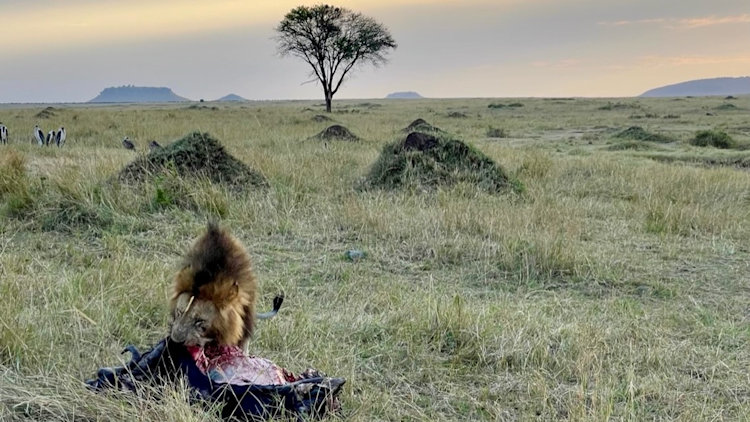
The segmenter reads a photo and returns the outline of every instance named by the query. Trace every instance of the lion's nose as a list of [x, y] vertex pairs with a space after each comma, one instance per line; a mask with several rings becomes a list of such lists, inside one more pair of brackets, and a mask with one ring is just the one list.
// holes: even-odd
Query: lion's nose
[[177, 329], [173, 329], [172, 331], [171, 329], [170, 337], [174, 342], [179, 343], [184, 343], [186, 339], [185, 331]]

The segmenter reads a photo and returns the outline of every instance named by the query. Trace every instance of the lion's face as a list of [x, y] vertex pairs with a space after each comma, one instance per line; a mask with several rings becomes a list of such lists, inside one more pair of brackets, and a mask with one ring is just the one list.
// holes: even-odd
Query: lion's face
[[189, 346], [196, 346], [203, 347], [212, 341], [216, 340], [217, 330], [217, 324], [220, 315], [216, 307], [211, 301], [200, 299], [195, 299], [191, 300], [192, 296], [188, 293], [183, 293], [178, 296], [175, 301], [171, 316], [170, 329], [170, 338], [174, 341]]

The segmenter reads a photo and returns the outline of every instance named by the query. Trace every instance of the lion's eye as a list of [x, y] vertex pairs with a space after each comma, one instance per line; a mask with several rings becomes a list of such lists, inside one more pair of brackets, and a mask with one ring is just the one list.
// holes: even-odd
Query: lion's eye
[[196, 328], [197, 329], [201, 331], [205, 331], [206, 325], [206, 321], [200, 319], [195, 321], [194, 325]]

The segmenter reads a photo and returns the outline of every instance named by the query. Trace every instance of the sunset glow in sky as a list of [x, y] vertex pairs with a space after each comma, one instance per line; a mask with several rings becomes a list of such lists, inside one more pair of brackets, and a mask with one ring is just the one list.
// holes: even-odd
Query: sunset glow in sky
[[[342, 88], [337, 98], [380, 98], [393, 91], [416, 91], [428, 97], [591, 96], [634, 96], [656, 86], [703, 78], [750, 75], [750, 2], [746, 0], [473, 0], [457, 1], [435, 0], [344, 0], [331, 3], [369, 15], [388, 27], [399, 46], [385, 67], [360, 69]], [[277, 57], [273, 28], [293, 6], [320, 2], [278, 0], [264, 1], [230, 0], [3, 0], [0, 4], [2, 23], [0, 78], [0, 102], [86, 102], [106, 87], [130, 84], [141, 86], [166, 86], [191, 99], [214, 99], [233, 92], [249, 99], [321, 98], [320, 87], [310, 81], [308, 66], [297, 59]]]

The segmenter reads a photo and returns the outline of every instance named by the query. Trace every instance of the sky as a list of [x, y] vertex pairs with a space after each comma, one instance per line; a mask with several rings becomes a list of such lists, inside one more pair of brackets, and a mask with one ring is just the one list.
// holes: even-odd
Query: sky
[[[651, 88], [693, 79], [750, 75], [750, 0], [341, 0], [330, 4], [345, 7], [371, 17], [386, 26], [398, 44], [384, 67], [362, 67], [347, 80], [335, 98], [380, 98], [395, 91], [415, 91], [426, 97], [634, 97]], [[322, 88], [311, 81], [309, 66], [296, 58], [278, 56], [274, 28], [289, 10], [300, 5], [315, 5], [321, 1], [285, 0], [0, 0], [1, 32], [0, 49], [0, 102], [85, 102], [109, 86], [166, 86], [185, 98], [213, 100], [232, 92], [251, 100], [286, 99], [321, 99]]]

